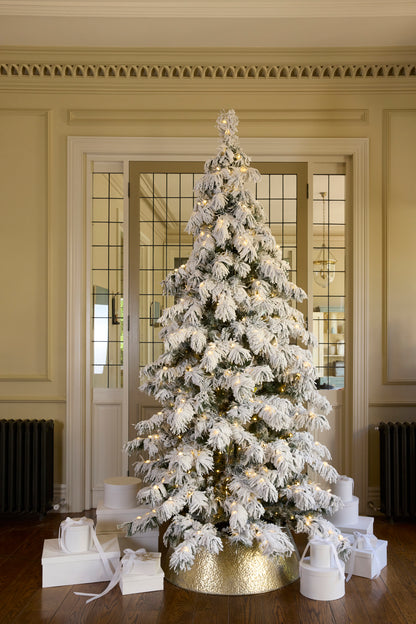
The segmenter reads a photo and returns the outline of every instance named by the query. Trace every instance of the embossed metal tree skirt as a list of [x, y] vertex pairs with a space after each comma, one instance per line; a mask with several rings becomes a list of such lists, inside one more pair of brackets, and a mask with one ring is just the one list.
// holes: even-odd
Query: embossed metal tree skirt
[[227, 540], [223, 540], [223, 550], [217, 555], [211, 554], [204, 550], [197, 554], [191, 570], [174, 572], [169, 566], [170, 549], [162, 555], [162, 564], [165, 574], [165, 578], [176, 586], [189, 590], [208, 594], [231, 595], [241, 595], [263, 593], [279, 589], [293, 582], [299, 578], [299, 555], [290, 533], [288, 533], [296, 550], [288, 557], [274, 557], [270, 558], [261, 553], [258, 546], [247, 547], [240, 544], [232, 545]]

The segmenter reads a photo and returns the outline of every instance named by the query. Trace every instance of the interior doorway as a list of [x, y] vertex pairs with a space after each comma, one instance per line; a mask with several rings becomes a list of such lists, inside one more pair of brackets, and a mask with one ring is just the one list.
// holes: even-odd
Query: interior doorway
[[[342, 425], [344, 414], [344, 366], [341, 375], [336, 376], [335, 361], [345, 362], [345, 330], [346, 324], [345, 305], [345, 171], [329, 166], [312, 176], [313, 189], [309, 198], [308, 179], [308, 163], [263, 163], [254, 163], [262, 175], [261, 181], [250, 189], [263, 206], [266, 221], [290, 266], [290, 278], [309, 294], [309, 298], [300, 305], [309, 328], [318, 335], [318, 343], [314, 356], [319, 377], [317, 381], [326, 391], [336, 413], [338, 428]], [[130, 162], [129, 171], [130, 190], [129, 211], [129, 378], [129, 431], [134, 431], [134, 424], [139, 420], [149, 418], [160, 406], [155, 400], [139, 390], [141, 372], [145, 366], [158, 358], [163, 352], [163, 343], [159, 336], [158, 319], [163, 309], [173, 304], [172, 297], [164, 296], [161, 282], [167, 274], [186, 262], [193, 245], [192, 237], [186, 233], [185, 228], [195, 201], [193, 189], [203, 170], [203, 164], [195, 162]], [[316, 266], [313, 259], [322, 246], [336, 259], [337, 268]], [[324, 439], [338, 463], [342, 454], [337, 447], [338, 439], [333, 435]], [[327, 219], [322, 216], [320, 197], [325, 186]], [[332, 355], [332, 349], [337, 348], [341, 352], [341, 342], [343, 355], [338, 361]], [[319, 270], [322, 285], [316, 278]], [[322, 229], [326, 240], [320, 239]]]
[[[92, 415], [91, 350], [90, 303], [91, 239], [91, 171], [93, 162], [117, 162], [124, 175], [124, 200], [128, 209], [127, 189], [129, 161], [153, 162], [202, 161], [218, 146], [216, 140], [211, 138], [123, 137], [68, 137], [68, 201], [67, 358], [66, 472], [65, 494], [70, 512], [79, 512], [92, 506], [93, 490], [92, 469], [94, 452], [104, 454], [94, 438]], [[365, 513], [368, 497], [368, 385], [367, 381], [368, 349], [368, 316], [369, 162], [369, 141], [364, 138], [267, 138], [249, 138], [244, 141], [245, 148], [256, 162], [304, 161], [312, 164], [344, 161], [351, 182], [350, 199], [349, 289], [353, 296], [349, 303], [353, 311], [349, 336], [349, 393], [345, 395], [347, 417], [341, 430], [337, 427], [341, 440], [344, 471], [355, 478], [357, 495]], [[123, 442], [131, 437], [127, 424], [127, 415], [123, 406], [117, 434]], [[111, 448], [115, 447], [113, 423], [108, 418], [108, 425], [102, 433]], [[127, 471], [124, 455], [118, 447], [123, 469]], [[311, 188], [311, 173], [307, 178]]]

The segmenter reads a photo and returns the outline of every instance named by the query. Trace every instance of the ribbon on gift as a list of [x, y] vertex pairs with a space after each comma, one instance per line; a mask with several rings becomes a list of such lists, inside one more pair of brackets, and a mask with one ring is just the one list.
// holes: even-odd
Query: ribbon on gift
[[369, 550], [372, 555], [373, 553], [374, 558], [376, 573], [373, 579], [378, 578], [381, 572], [381, 566], [376, 553], [378, 542], [377, 538], [373, 535], [365, 534], [355, 531], [353, 534], [353, 538], [351, 557], [350, 567], [350, 571], [346, 579], [348, 582], [353, 574], [355, 563], [356, 552], [362, 550]]
[[72, 552], [67, 549], [65, 545], [65, 536], [67, 532], [71, 527], [88, 526], [93, 543], [102, 561], [106, 572], [109, 576], [113, 576], [113, 571], [96, 534], [93, 520], [87, 517], [75, 518], [68, 517], [63, 521], [61, 523], [59, 529], [58, 542], [61, 549], [68, 554], [72, 554]]
[[[314, 543], [329, 545], [331, 553], [338, 569], [339, 574], [341, 579], [345, 575], [334, 544], [332, 540], [328, 538], [324, 538], [314, 537], [313, 539]], [[310, 547], [312, 539], [307, 544], [300, 561], [301, 565]], [[302, 565], [299, 566], [300, 575], [302, 575]]]
[[120, 561], [108, 585], [102, 593], [98, 594], [77, 592], [73, 592], [77, 595], [82, 596], [89, 596], [90, 598], [85, 602], [87, 604], [92, 601], [102, 597], [111, 591], [120, 581], [122, 572], [127, 573], [131, 572], [134, 566], [134, 561], [138, 558], [143, 559], [147, 554], [145, 549], [141, 548], [136, 551], [129, 549], [124, 549], [124, 555]]

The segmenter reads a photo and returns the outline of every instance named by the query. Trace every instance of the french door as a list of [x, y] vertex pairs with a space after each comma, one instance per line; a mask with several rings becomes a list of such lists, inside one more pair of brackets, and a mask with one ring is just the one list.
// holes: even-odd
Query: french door
[[[290, 279], [300, 286], [309, 294], [309, 298], [300, 306], [310, 330], [317, 334], [318, 346], [314, 355], [319, 381], [333, 404], [338, 419], [343, 414], [343, 395], [345, 342], [345, 175], [338, 170], [325, 168], [326, 173], [308, 174], [308, 163], [253, 163], [262, 173], [262, 180], [251, 189], [264, 208], [266, 220], [291, 267]], [[141, 370], [163, 352], [163, 344], [159, 336], [158, 318], [162, 310], [173, 303], [173, 299], [162, 294], [161, 282], [167, 273], [185, 263], [192, 249], [192, 237], [184, 231], [194, 203], [193, 187], [203, 170], [203, 164], [194, 162], [131, 162], [129, 171], [130, 189], [129, 216], [129, 382], [129, 431], [134, 432], [133, 424], [152, 415], [158, 406], [157, 401], [139, 391]], [[329, 263], [324, 268], [313, 261], [323, 246], [335, 259], [335, 268]], [[331, 447], [335, 459], [338, 453], [336, 440], [333, 433], [322, 437], [323, 441]], [[316, 277], [318, 273], [328, 280], [323, 288]], [[313, 187], [309, 196], [308, 180]]]

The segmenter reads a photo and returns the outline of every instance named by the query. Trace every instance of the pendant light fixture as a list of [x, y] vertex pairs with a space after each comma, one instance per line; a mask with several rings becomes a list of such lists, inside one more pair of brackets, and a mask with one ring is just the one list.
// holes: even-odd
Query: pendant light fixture
[[320, 194], [322, 198], [322, 243], [321, 248], [316, 258], [313, 262], [314, 280], [320, 287], [325, 288], [335, 279], [335, 269], [336, 259], [330, 251], [329, 248], [329, 232], [328, 235], [328, 244], [325, 246], [325, 229], [326, 221], [325, 200], [327, 193], [323, 191]]

